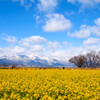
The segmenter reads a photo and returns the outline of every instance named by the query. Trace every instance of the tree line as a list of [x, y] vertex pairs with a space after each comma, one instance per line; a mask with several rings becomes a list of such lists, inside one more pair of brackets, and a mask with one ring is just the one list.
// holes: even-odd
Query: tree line
[[82, 67], [87, 68], [85, 67], [90, 68], [100, 68], [100, 50], [99, 52], [93, 51], [91, 52], [90, 52], [84, 55], [75, 56], [70, 59], [69, 58], [69, 62], [75, 64], [77, 67], [82, 68]]

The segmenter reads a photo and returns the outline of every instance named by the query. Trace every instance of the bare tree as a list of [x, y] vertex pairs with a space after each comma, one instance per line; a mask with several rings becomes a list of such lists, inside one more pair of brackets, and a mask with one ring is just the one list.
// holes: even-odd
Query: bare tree
[[78, 67], [86, 67], [93, 68], [100, 67], [100, 50], [99, 52], [93, 51], [91, 52], [90, 52], [85, 55], [74, 56], [73, 58], [69, 59], [69, 62], [74, 64]]
[[87, 59], [84, 55], [78, 55], [80, 56], [76, 56], [70, 59], [69, 58], [69, 62], [74, 64], [78, 67], [85, 67]]
[[86, 57], [88, 62], [87, 63], [87, 67], [95, 68], [97, 66], [96, 62], [97, 64], [97, 56], [95, 51], [91, 51], [93, 52], [87, 53]]
[[100, 50], [96, 56], [96, 67], [100, 67]]

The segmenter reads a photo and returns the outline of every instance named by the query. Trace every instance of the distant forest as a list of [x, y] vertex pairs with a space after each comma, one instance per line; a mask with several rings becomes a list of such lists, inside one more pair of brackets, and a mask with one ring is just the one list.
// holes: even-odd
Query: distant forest
[[75, 56], [70, 59], [69, 58], [69, 62], [75, 64], [77, 67], [82, 68], [82, 67], [85, 68], [100, 68], [100, 50], [99, 52], [93, 51], [91, 52], [90, 52], [85, 55], [83, 55]]

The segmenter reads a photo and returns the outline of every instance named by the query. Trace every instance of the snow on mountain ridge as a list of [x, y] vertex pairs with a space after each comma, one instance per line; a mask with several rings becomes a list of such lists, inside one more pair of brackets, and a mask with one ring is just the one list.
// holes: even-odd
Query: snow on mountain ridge
[[0, 57], [1, 62], [0, 63], [14, 64], [12, 63], [16, 64], [20, 65], [18, 64], [25, 65], [35, 65], [48, 66], [59, 66], [63, 65], [61, 66], [68, 64], [66, 62], [60, 61], [59, 60], [48, 57], [41, 57], [35, 56], [34, 59], [31, 58], [25, 55], [13, 55], [9, 56], [4, 56]]

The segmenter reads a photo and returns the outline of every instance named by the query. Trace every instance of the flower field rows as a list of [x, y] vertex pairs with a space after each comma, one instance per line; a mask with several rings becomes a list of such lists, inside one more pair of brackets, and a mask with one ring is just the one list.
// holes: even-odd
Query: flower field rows
[[69, 69], [71, 70], [66, 69], [62, 70], [64, 69], [27, 69], [28, 70], [22, 69], [0, 69], [0, 100], [100, 100], [100, 70], [87, 70], [73, 69], [75, 70]]

